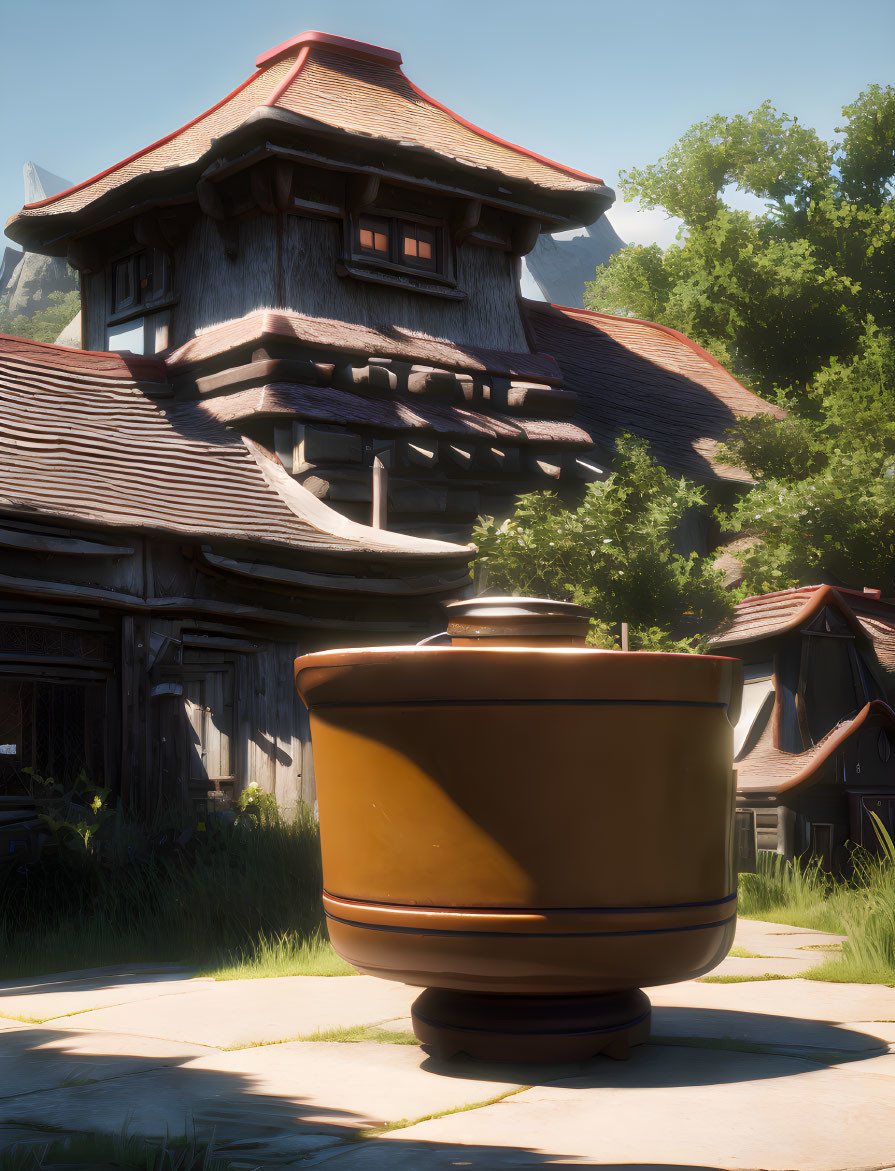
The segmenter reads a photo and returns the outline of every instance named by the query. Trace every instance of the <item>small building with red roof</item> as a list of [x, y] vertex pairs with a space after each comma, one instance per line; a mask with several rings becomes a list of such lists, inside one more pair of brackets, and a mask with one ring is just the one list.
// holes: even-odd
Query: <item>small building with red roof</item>
[[64, 725], [79, 728], [70, 758], [82, 757], [94, 774], [145, 795], [163, 789], [231, 795], [253, 778], [288, 801], [313, 799], [313, 775], [299, 763], [307, 733], [284, 666], [298, 652], [346, 643], [406, 641], [437, 628], [439, 602], [468, 589], [469, 535], [477, 515], [506, 515], [520, 493], [550, 487], [573, 495], [601, 474], [622, 431], [643, 436], [668, 469], [707, 484], [737, 489], [748, 477], [718, 460], [717, 447], [739, 415], [778, 411], [745, 389], [696, 344], [661, 325], [525, 301], [519, 294], [520, 261], [542, 233], [593, 224], [615, 197], [601, 180], [495, 136], [448, 109], [407, 78], [398, 52], [320, 32], [306, 32], [260, 55], [250, 76], [225, 97], [174, 132], [83, 182], [23, 207], [6, 231], [29, 251], [65, 258], [80, 273], [81, 350], [0, 338], [0, 656], [3, 660], [0, 770], [53, 765]]
[[895, 712], [890, 704], [895, 693], [895, 601], [882, 599], [877, 589], [851, 590], [820, 584], [748, 598], [737, 605], [732, 624], [713, 641], [713, 650], [743, 659], [745, 680], [742, 710], [734, 733], [739, 809], [754, 811], [758, 847], [792, 858], [809, 854], [821, 859], [827, 869], [840, 869], [850, 842], [875, 851], [879, 843], [873, 813], [895, 837]]

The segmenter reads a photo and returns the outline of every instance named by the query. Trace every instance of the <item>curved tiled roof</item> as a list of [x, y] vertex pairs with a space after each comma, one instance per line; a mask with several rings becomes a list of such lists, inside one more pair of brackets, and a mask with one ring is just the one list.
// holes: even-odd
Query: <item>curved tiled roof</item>
[[275, 383], [202, 400], [190, 407], [228, 424], [252, 418], [286, 416], [346, 426], [362, 426], [397, 432], [413, 432], [437, 436], [527, 444], [545, 443], [552, 448], [560, 446], [581, 450], [591, 448], [590, 436], [573, 424], [559, 420], [519, 418], [497, 413], [486, 413], [447, 403], [422, 399], [367, 397], [336, 388], [287, 383]]
[[468, 559], [470, 551], [465, 547], [366, 528], [339, 515], [292, 481], [268, 452], [234, 434], [196, 408], [181, 405], [167, 410], [154, 401], [148, 386], [166, 381], [165, 368], [157, 359], [80, 351], [0, 335], [0, 510], [6, 514], [51, 516], [102, 525], [244, 540], [305, 551], [376, 556]]
[[825, 606], [833, 605], [857, 633], [864, 632], [885, 652], [879, 657], [886, 667], [885, 658], [889, 660], [888, 670], [895, 668], [895, 604], [882, 600], [876, 590], [860, 591], [826, 585], [814, 585], [745, 598], [735, 608], [732, 624], [713, 640], [714, 646], [730, 646], [754, 642], [802, 627]]
[[268, 338], [293, 342], [325, 351], [331, 350], [362, 356], [386, 357], [477, 373], [489, 373], [513, 379], [530, 379], [550, 384], [561, 384], [563, 374], [556, 362], [546, 354], [497, 351], [424, 335], [396, 326], [380, 329], [357, 322], [307, 316], [290, 309], [257, 309], [244, 316], [206, 329], [168, 354], [164, 363], [173, 374], [199, 363]]
[[655, 323], [524, 300], [524, 311], [534, 336], [536, 348], [554, 357], [562, 370], [565, 388], [578, 392], [579, 404], [574, 420], [592, 434], [599, 448], [608, 454], [615, 439], [624, 431], [647, 439], [657, 460], [670, 470], [697, 480], [750, 481], [746, 471], [722, 463], [717, 456], [718, 446], [739, 417], [764, 413], [783, 418], [784, 412], [760, 398], [737, 381], [717, 360], [681, 333]]
[[784, 752], [774, 745], [772, 728], [774, 721], [770, 718], [754, 750], [736, 764], [738, 792], [746, 794], [768, 793], [777, 795], [805, 784], [815, 777], [821, 767], [843, 743], [856, 733], [866, 721], [870, 720], [884, 727], [895, 729], [895, 712], [883, 701], [873, 700], [852, 718], [843, 720], [816, 744], [802, 753], [792, 754]]
[[258, 71], [214, 106], [169, 135], [84, 182], [24, 208], [10, 219], [8, 228], [34, 218], [78, 212], [111, 191], [149, 173], [169, 171], [200, 162], [212, 150], [215, 141], [245, 125], [255, 111], [269, 109], [309, 131], [361, 137], [386, 144], [390, 152], [424, 151], [468, 172], [487, 173], [552, 193], [589, 194], [607, 190], [598, 178], [582, 173], [498, 138], [466, 121], [418, 89], [402, 72], [400, 54], [323, 33], [305, 33], [257, 58]]

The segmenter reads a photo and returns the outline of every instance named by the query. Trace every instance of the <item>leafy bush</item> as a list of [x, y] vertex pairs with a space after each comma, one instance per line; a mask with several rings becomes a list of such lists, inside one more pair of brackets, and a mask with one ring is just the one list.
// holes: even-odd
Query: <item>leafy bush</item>
[[502, 523], [482, 517], [472, 536], [479, 549], [475, 575], [491, 590], [571, 601], [591, 607], [595, 616], [589, 641], [596, 646], [614, 646], [620, 622], [628, 621], [632, 649], [693, 650], [732, 610], [733, 600], [724, 590], [710, 559], [676, 552], [675, 539], [688, 513], [704, 504], [702, 491], [683, 479], [676, 480], [650, 457], [646, 443], [626, 435], [618, 440], [611, 474], [605, 482], [589, 485], [580, 506], [567, 508], [553, 492], [533, 493], [521, 497], [513, 515]]
[[0, 332], [38, 341], [52, 343], [80, 311], [80, 295], [77, 290], [66, 293], [56, 292], [49, 294], [47, 308], [30, 314], [12, 314], [8, 308], [0, 306]]
[[190, 962], [208, 969], [244, 963], [270, 940], [288, 941], [299, 951], [324, 932], [318, 826], [311, 812], [302, 806], [291, 820], [274, 813], [259, 822], [214, 814], [200, 823], [190, 811], [171, 806], [147, 826], [121, 808], [108, 813], [86, 833], [70, 832], [56, 817], [52, 845], [39, 863], [11, 873], [0, 894], [0, 978], [116, 963], [169, 961]]
[[743, 916], [847, 935], [840, 954], [806, 973], [812, 978], [835, 981], [895, 984], [895, 845], [880, 820], [872, 814], [881, 849], [874, 854], [858, 846], [852, 850], [849, 873], [837, 882], [821, 870], [819, 863], [802, 860], [791, 862], [771, 853], [760, 852], [757, 873], [740, 875], [738, 914]]

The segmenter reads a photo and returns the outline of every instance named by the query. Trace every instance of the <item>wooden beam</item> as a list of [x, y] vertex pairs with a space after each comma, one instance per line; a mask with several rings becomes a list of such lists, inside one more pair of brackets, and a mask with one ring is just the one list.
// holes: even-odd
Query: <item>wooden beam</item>
[[286, 211], [291, 207], [293, 196], [294, 164], [280, 158], [274, 160], [273, 178], [272, 187], [274, 204], [277, 211]]
[[154, 215], [148, 213], [135, 217], [132, 226], [133, 232], [136, 242], [146, 247], [163, 249], [167, 247], [167, 242], [160, 226], [158, 218]]
[[261, 210], [267, 214], [275, 214], [278, 210], [274, 198], [271, 166], [265, 162], [250, 169], [250, 184], [253, 199]]
[[329, 630], [361, 630], [376, 633], [408, 632], [418, 629], [419, 623], [332, 618], [304, 614], [299, 612], [268, 610], [264, 606], [179, 596], [146, 598], [96, 587], [15, 577], [0, 573], [0, 589], [19, 595], [68, 601], [100, 603], [111, 608], [139, 612], [209, 614], [299, 628], [305, 627]]
[[224, 221], [227, 217], [221, 193], [217, 186], [208, 180], [204, 179], [198, 182], [196, 189], [197, 198], [201, 211], [210, 218], [216, 221]]
[[47, 535], [36, 532], [26, 532], [0, 527], [0, 547], [15, 548], [34, 552], [88, 556], [122, 557], [132, 555], [134, 551], [134, 547], [109, 545], [97, 542], [75, 538]]
[[451, 224], [454, 242], [460, 244], [477, 228], [480, 221], [482, 209], [482, 201], [478, 199], [468, 199], [461, 202], [459, 208], [452, 217]]
[[100, 249], [95, 241], [84, 238], [69, 240], [67, 246], [67, 259], [72, 268], [87, 273], [101, 271], [104, 266], [104, 259]]
[[196, 188], [198, 202], [202, 212], [215, 222], [219, 234], [224, 244], [226, 254], [233, 259], [238, 253], [239, 242], [238, 223], [229, 216], [219, 187], [208, 180], [204, 179], [199, 181]]
[[382, 530], [387, 529], [388, 483], [388, 471], [384, 464], [377, 455], [373, 462], [372, 481], [373, 485], [372, 498], [372, 511], [371, 528]]
[[534, 248], [541, 230], [541, 222], [534, 219], [521, 219], [514, 228], [512, 234], [512, 250], [515, 255], [520, 256], [526, 255]]
[[374, 204], [378, 196], [380, 185], [380, 179], [378, 175], [372, 174], [353, 174], [348, 176], [346, 184], [346, 202], [349, 210], [354, 212]]

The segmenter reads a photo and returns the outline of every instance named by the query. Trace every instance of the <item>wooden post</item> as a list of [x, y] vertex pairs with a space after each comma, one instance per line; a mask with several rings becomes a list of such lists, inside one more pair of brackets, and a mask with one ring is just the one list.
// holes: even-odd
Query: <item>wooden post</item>
[[388, 471], [377, 455], [373, 462], [372, 495], [372, 512], [371, 527], [375, 529], [387, 529], [387, 521]]
[[627, 652], [629, 649], [629, 624], [626, 622], [621, 622], [621, 648], [623, 652]]

